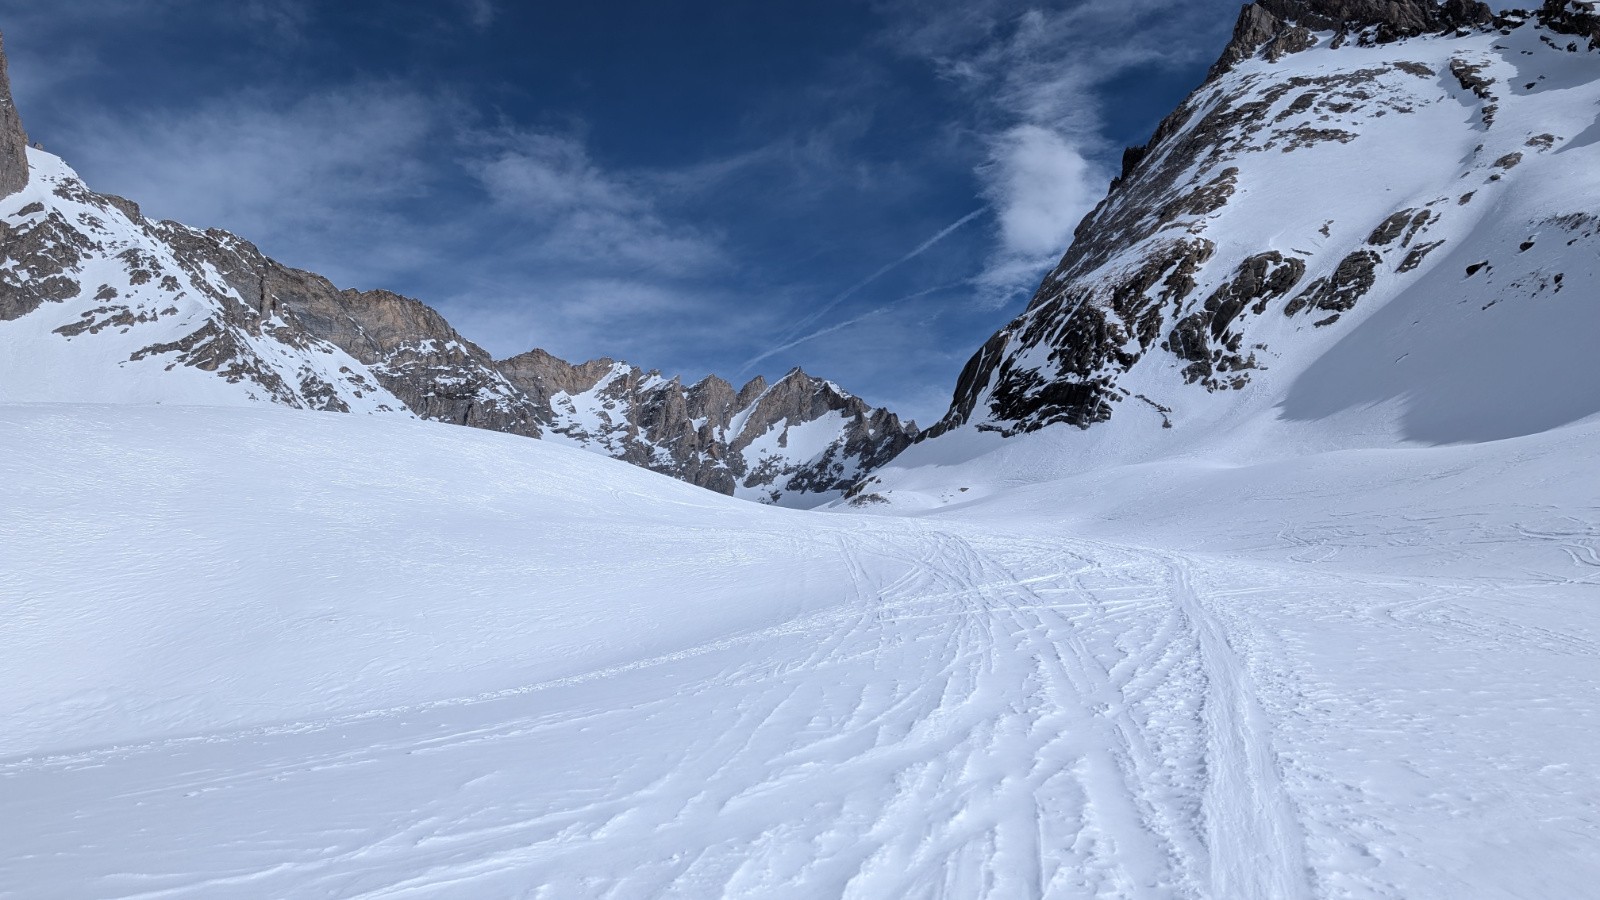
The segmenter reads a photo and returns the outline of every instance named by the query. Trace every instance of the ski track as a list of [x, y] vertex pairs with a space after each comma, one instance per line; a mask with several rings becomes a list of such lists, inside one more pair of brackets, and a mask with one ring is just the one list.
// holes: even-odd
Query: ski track
[[[0, 763], [0, 788], [42, 799], [12, 818], [0, 870], [0, 896], [27, 897], [30, 880], [84, 864], [107, 847], [78, 842], [76, 805], [109, 810], [124, 870], [86, 872], [80, 897], [343, 896], [1039, 898], [1295, 898], [1332, 895], [1401, 896], [1393, 886], [1333, 864], [1366, 852], [1348, 806], [1308, 803], [1307, 796], [1362, 789], [1282, 760], [1280, 734], [1315, 706], [1290, 647], [1248, 616], [1260, 597], [1308, 594], [1303, 571], [1070, 538], [1039, 539], [925, 521], [854, 523], [835, 536], [851, 580], [848, 603], [778, 627], [591, 674], [485, 696], [268, 727]], [[1348, 595], [1353, 584], [1392, 599], [1325, 608], [1320, 614], [1469, 647], [1515, 644], [1592, 661], [1600, 652], [1591, 640], [1488, 613], [1474, 601], [1507, 588], [1487, 581], [1368, 580], [1328, 573], [1318, 576]], [[1518, 590], [1592, 583], [1597, 565], [1593, 531], [1523, 532], [1522, 539], [1553, 541], [1573, 563], [1571, 578], [1529, 578]], [[161, 823], [216, 821], [214, 869], [195, 873]], [[223, 814], [240, 803], [291, 811], [294, 828], [249, 827]], [[1294, 567], [1328, 559], [1313, 540], [1284, 533]], [[539, 770], [564, 756], [591, 764]]]

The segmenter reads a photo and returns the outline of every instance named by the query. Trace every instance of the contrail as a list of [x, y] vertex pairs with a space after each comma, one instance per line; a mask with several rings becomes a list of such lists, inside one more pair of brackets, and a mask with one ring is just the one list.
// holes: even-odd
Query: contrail
[[986, 208], [980, 207], [944, 228], [903, 256], [887, 264], [839, 294], [819, 309], [804, 318], [791, 329], [784, 339], [793, 341], [795, 335], [809, 327], [844, 301], [891, 271], [924, 253], [985, 212]]
[[772, 348], [752, 358], [745, 363], [739, 372], [741, 376], [756, 364], [781, 352], [809, 341], [841, 330], [845, 328], [888, 311], [892, 307], [886, 306], [874, 309], [864, 314], [805, 335]]
[[745, 363], [739, 371], [741, 377], [754, 365], [781, 352], [823, 336], [834, 333], [865, 320], [885, 313], [906, 302], [943, 290], [960, 285], [970, 283], [970, 278], [935, 286], [899, 298], [863, 314], [785, 342], [754, 357]]

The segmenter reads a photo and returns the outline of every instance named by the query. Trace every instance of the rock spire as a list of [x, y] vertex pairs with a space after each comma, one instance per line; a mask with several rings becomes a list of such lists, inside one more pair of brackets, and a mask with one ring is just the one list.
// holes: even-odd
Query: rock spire
[[0, 35], [0, 197], [8, 196], [22, 190], [28, 182], [27, 137], [12, 97], [2, 35]]

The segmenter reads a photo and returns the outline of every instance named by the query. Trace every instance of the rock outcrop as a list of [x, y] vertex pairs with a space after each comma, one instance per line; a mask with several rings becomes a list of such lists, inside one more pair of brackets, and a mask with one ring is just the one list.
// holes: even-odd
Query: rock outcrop
[[4, 36], [0, 34], [0, 198], [19, 192], [28, 184], [28, 166], [27, 153], [28, 139], [12, 96], [9, 78], [9, 71], [4, 49]]
[[228, 305], [230, 323], [257, 331], [277, 332], [281, 341], [303, 344], [303, 338], [331, 343], [364, 365], [378, 383], [420, 418], [531, 436], [539, 435], [540, 410], [536, 403], [516, 390], [498, 370], [490, 355], [457, 333], [440, 314], [421, 302], [386, 291], [341, 290], [319, 275], [287, 267], [269, 258], [248, 242], [219, 230], [198, 231], [169, 221], [151, 226], [190, 268], [214, 272], [244, 303]]
[[1546, 0], [1538, 15], [1543, 26], [1555, 33], [1576, 36], [1587, 39], [1587, 48], [1591, 50], [1600, 49], [1600, 5], [1592, 0]]

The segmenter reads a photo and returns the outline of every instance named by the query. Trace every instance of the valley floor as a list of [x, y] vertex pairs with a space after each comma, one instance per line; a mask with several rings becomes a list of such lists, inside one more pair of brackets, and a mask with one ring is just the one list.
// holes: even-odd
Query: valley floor
[[[10, 510], [0, 575], [0, 638], [26, 651], [0, 663], [0, 896], [33, 897], [1049, 898], [1582, 897], [1600, 878], [1600, 497], [1592, 472], [1599, 428], [1588, 426], [1500, 445], [1339, 455], [1281, 469], [1168, 468], [1130, 473], [1124, 510], [1071, 511], [1072, 484], [1024, 487], [931, 515], [800, 513], [739, 505], [581, 454], [461, 429], [279, 412], [4, 407], [3, 499]], [[285, 542], [293, 552], [252, 576], [233, 569]], [[1503, 472], [1498, 490], [1457, 490], [1468, 472]], [[215, 513], [203, 523], [160, 512], [186, 499]], [[314, 640], [319, 621], [332, 635], [302, 662], [284, 648]], [[340, 564], [383, 572], [327, 589]], [[451, 487], [490, 473], [500, 481], [480, 496]], [[100, 667], [50, 660], [83, 652], [120, 660]], [[369, 465], [389, 496], [375, 501], [359, 490]]]

